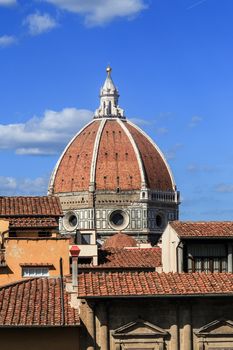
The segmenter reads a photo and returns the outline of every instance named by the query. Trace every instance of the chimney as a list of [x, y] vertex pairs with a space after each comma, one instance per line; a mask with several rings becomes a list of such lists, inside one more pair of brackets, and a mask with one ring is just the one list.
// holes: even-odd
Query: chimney
[[76, 245], [72, 245], [70, 249], [70, 253], [72, 258], [72, 286], [73, 290], [76, 290], [78, 286], [78, 257], [80, 253], [80, 248]]

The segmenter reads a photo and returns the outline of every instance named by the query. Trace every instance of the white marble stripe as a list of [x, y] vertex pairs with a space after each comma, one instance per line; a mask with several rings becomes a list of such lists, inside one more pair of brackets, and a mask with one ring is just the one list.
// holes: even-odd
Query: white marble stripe
[[117, 119], [118, 122], [121, 126], [128, 138], [134, 150], [138, 164], [140, 172], [141, 178], [141, 189], [146, 189], [146, 181], [145, 172], [143, 164], [140, 153], [138, 149], [137, 145], [130, 132], [125, 125], [125, 122], [120, 119]]
[[67, 145], [64, 150], [62, 154], [57, 162], [53, 171], [51, 175], [49, 183], [48, 192], [47, 194], [50, 195], [54, 194], [54, 183], [57, 171], [61, 162], [61, 161], [65, 154], [68, 149], [75, 139], [90, 125], [95, 121], [93, 120], [87, 124], [80, 130], [78, 132], [71, 140]]
[[92, 163], [91, 162], [90, 180], [89, 190], [94, 192], [95, 188], [95, 182], [96, 172], [96, 168], [98, 153], [100, 142], [101, 137], [106, 121], [106, 119], [102, 119], [97, 132], [93, 150]]
[[173, 190], [176, 191], [176, 186], [173, 174], [172, 173], [171, 169], [163, 153], [162, 152], [153, 140], [141, 129], [138, 126], [131, 122], [127, 120], [127, 123], [135, 128], [142, 134], [147, 138], [157, 151], [163, 160], [166, 167], [170, 176], [172, 182]]

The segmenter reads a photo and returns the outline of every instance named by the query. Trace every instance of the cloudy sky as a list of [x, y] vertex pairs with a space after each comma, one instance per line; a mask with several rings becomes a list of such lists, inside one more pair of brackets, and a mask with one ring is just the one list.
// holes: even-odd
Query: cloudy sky
[[110, 63], [113, 68], [113, 78], [120, 91], [120, 104], [127, 116], [148, 132], [164, 152], [172, 168], [182, 200], [180, 211], [182, 220], [233, 220], [233, 82], [233, 0], [59, 0], [0, 0], [0, 160], [1, 164], [0, 179], [0, 195], [45, 194], [49, 176], [60, 153], [70, 138], [86, 123], [92, 118], [92, 113], [98, 105], [99, 89], [105, 78], [105, 66]]

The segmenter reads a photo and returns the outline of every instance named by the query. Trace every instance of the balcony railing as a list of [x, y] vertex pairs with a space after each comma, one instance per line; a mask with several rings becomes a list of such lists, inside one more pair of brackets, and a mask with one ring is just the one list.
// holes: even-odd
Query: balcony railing
[[150, 196], [151, 199], [157, 201], [164, 202], [179, 203], [180, 201], [180, 192], [178, 191], [151, 191]]

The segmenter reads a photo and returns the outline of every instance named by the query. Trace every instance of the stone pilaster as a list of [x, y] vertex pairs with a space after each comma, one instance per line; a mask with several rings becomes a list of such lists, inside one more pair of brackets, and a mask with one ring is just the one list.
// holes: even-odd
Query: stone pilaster
[[183, 337], [182, 346], [182, 350], [191, 350], [193, 349], [192, 344], [192, 333], [191, 314], [191, 309], [190, 305], [186, 304], [183, 304], [182, 309], [181, 307], [180, 317], [182, 317], [183, 331]]
[[98, 307], [98, 312], [97, 316], [99, 320], [99, 324], [100, 328], [99, 333], [99, 340], [101, 348], [101, 350], [109, 350], [108, 328], [107, 306], [105, 303], [104, 303], [100, 303]]
[[90, 303], [89, 303], [85, 306], [87, 307], [86, 312], [86, 325], [88, 336], [88, 341], [87, 350], [95, 350], [95, 325], [94, 308], [94, 304]]
[[173, 307], [173, 311], [172, 324], [170, 329], [171, 339], [171, 349], [174, 350], [179, 350], [179, 307], [178, 305], [174, 305]]

